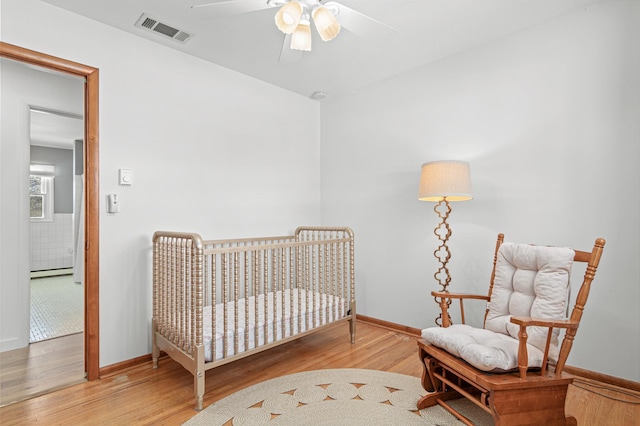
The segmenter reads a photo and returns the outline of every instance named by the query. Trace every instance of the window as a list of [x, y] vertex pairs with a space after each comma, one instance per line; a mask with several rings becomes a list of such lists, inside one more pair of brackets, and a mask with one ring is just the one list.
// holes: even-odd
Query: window
[[50, 165], [38, 165], [32, 164], [30, 168], [30, 215], [31, 221], [53, 221], [54, 203], [54, 199], [53, 195], [54, 187], [53, 183], [54, 177], [54, 166]]

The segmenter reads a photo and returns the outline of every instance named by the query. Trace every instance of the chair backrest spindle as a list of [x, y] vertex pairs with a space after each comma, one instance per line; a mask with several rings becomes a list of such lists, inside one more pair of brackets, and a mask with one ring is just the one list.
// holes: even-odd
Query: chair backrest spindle
[[[576, 251], [574, 262], [587, 262], [587, 265], [582, 284], [578, 293], [575, 304], [572, 311], [570, 321], [580, 322], [588, 297], [590, 290], [591, 284], [595, 276], [596, 271], [600, 261], [605, 243], [605, 239], [599, 238], [595, 242], [594, 246], [591, 252], [584, 252]], [[561, 346], [556, 367], [556, 374], [560, 374], [564, 367], [577, 332], [577, 328], [567, 330]]]
[[[494, 253], [493, 265], [492, 272], [490, 280], [490, 284], [488, 292], [488, 298], [490, 301], [492, 293], [495, 279], [496, 262], [497, 263], [499, 249], [504, 241], [504, 233], [499, 233], [497, 238], [496, 245]], [[483, 328], [486, 324], [486, 321], [489, 310], [489, 304], [487, 301], [487, 306], [485, 312], [483, 324]]]

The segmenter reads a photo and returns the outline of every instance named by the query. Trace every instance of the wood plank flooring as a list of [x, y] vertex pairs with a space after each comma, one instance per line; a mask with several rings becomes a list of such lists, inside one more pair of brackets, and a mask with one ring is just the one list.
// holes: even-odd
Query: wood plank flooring
[[67, 386], [85, 381], [84, 364], [83, 333], [77, 333], [54, 339], [33, 343], [24, 348], [0, 353], [0, 407], [18, 401], [50, 392]]
[[[194, 415], [193, 376], [172, 360], [166, 358], [161, 360], [159, 368], [154, 370], [149, 362], [103, 377], [99, 380], [79, 384], [48, 394], [0, 408], [0, 425], [42, 424], [47, 425], [179, 425]], [[348, 326], [343, 323], [278, 347], [208, 371], [204, 407], [243, 388], [268, 379], [302, 371], [331, 368], [359, 368], [383, 370], [420, 377], [422, 371], [417, 355], [416, 337], [358, 321], [357, 342], [353, 345], [349, 344]], [[567, 411], [577, 417], [580, 425], [637, 425], [640, 418], [640, 406], [614, 401], [577, 387], [572, 386], [567, 404]], [[632, 401], [632, 397], [622, 395]]]

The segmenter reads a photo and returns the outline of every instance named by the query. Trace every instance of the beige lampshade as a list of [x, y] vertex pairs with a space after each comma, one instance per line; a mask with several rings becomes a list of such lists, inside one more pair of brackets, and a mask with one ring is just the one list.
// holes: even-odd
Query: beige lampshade
[[292, 34], [298, 26], [303, 12], [303, 6], [297, 1], [293, 0], [284, 4], [278, 11], [275, 16], [275, 22], [277, 27], [285, 34]]
[[444, 199], [448, 201], [465, 201], [473, 198], [471, 188], [470, 172], [468, 163], [463, 161], [449, 160], [445, 161], [439, 161], [429, 162], [422, 165], [422, 169], [419, 190], [418, 199], [422, 201], [428, 201], [437, 202]]
[[291, 49], [306, 51], [311, 51], [311, 35], [310, 24], [308, 20], [302, 19], [295, 30], [292, 35], [290, 45]]
[[329, 41], [336, 37], [340, 31], [340, 25], [333, 13], [323, 6], [320, 6], [313, 10], [312, 17], [317, 30], [320, 36], [323, 41]]

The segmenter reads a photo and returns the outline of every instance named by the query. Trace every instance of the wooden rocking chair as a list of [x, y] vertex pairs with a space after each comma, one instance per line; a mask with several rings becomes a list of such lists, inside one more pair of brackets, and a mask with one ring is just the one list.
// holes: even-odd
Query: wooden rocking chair
[[[418, 410], [439, 404], [468, 426], [474, 424], [445, 401], [465, 397], [492, 415], [495, 425], [577, 425], [576, 418], [564, 414], [566, 391], [574, 379], [562, 371], [572, 346], [605, 243], [605, 239], [597, 239], [591, 252], [575, 251], [565, 248], [503, 243], [504, 235], [498, 234], [488, 295], [455, 294], [446, 292], [432, 292], [433, 296], [439, 298], [442, 311], [443, 327], [431, 327], [422, 331], [422, 339], [418, 340], [419, 356], [424, 368], [421, 385], [429, 392], [417, 404]], [[586, 271], [570, 317], [564, 320], [569, 296], [569, 276], [573, 262], [587, 262]], [[464, 324], [464, 299], [487, 300], [483, 329], [478, 329]], [[448, 307], [453, 299], [459, 299], [462, 324], [451, 325]], [[559, 329], [565, 329], [564, 338], [559, 346]]]

